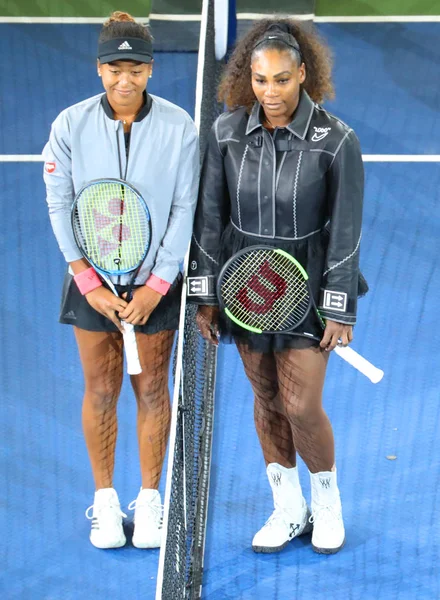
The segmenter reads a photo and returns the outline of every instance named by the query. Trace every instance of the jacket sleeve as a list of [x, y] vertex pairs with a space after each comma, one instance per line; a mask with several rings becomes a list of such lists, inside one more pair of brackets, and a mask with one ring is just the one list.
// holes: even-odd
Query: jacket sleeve
[[220, 269], [221, 237], [230, 216], [230, 203], [224, 167], [224, 159], [218, 141], [217, 133], [218, 119], [210, 131], [203, 161], [199, 191], [194, 227], [190, 251], [188, 279], [188, 301], [200, 304], [217, 305], [216, 282]]
[[175, 279], [180, 269], [187, 251], [191, 236], [194, 214], [197, 198], [200, 165], [198, 137], [196, 127], [192, 121], [188, 121], [185, 131], [182, 146], [175, 190], [166, 232], [157, 253], [152, 273], [157, 277], [166, 281], [171, 284]]
[[53, 123], [49, 139], [43, 150], [44, 168], [44, 179], [46, 187], [46, 197], [52, 227], [60, 249], [66, 261], [70, 262], [80, 259], [82, 255], [75, 242], [71, 224], [71, 209], [74, 198], [74, 188], [72, 178], [72, 168], [69, 129], [66, 115], [61, 113]]
[[351, 325], [356, 323], [359, 269], [359, 257], [361, 234], [364, 181], [364, 172], [361, 151], [358, 139], [351, 129], [342, 140], [328, 172], [328, 195], [330, 222], [330, 236], [322, 282], [319, 310], [323, 318]]

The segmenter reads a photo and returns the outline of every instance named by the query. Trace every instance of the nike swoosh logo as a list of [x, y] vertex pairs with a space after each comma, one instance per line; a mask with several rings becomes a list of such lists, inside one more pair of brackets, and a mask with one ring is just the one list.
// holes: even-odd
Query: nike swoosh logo
[[312, 136], [311, 140], [315, 142], [321, 141], [323, 139], [328, 135], [328, 132], [324, 133], [320, 135], [317, 135], [316, 133]]

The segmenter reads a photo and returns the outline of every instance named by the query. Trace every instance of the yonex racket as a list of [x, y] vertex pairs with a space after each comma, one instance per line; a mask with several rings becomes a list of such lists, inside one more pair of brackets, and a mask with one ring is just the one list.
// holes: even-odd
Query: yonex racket
[[[76, 242], [82, 254], [108, 285], [116, 296], [117, 292], [111, 277], [132, 273], [127, 299], [130, 300], [132, 286], [149, 249], [151, 238], [151, 220], [149, 210], [142, 196], [127, 182], [116, 179], [103, 179], [92, 181], [85, 185], [76, 196], [71, 210], [71, 221]], [[127, 362], [127, 370], [129, 374], [139, 374], [141, 370], [136, 341], [134, 326], [122, 321], [124, 345]]]
[[[321, 341], [318, 337], [301, 329], [301, 325], [311, 309], [315, 311], [323, 328], [325, 324], [316, 307], [310, 289], [307, 273], [297, 260], [285, 251], [264, 246], [251, 246], [237, 253], [226, 262], [218, 278], [217, 293], [221, 307], [230, 319], [242, 328], [254, 333], [282, 333], [306, 337]], [[378, 383], [383, 377], [383, 372], [350, 348], [337, 346], [334, 351], [342, 358], [366, 376], [374, 383]]]

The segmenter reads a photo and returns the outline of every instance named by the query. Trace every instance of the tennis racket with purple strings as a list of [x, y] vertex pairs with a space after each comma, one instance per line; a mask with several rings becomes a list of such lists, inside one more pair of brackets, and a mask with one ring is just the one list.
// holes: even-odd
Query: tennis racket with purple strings
[[[251, 246], [237, 253], [226, 262], [218, 278], [217, 293], [221, 307], [232, 321], [244, 329], [257, 334], [283, 334], [298, 335], [321, 341], [318, 337], [301, 329], [301, 325], [311, 309], [315, 311], [323, 328], [325, 323], [314, 302], [311, 292], [307, 273], [298, 261], [285, 251], [263, 246]], [[378, 383], [382, 378], [384, 373], [352, 349], [348, 347], [337, 346], [334, 351], [342, 358], [366, 376], [374, 383]]]
[[[131, 274], [127, 296], [127, 301], [131, 299], [133, 284], [150, 247], [151, 239], [151, 216], [145, 201], [136, 189], [125, 181], [117, 179], [103, 179], [92, 181], [85, 185], [76, 196], [71, 210], [71, 219], [74, 236], [77, 244], [84, 257], [106, 283], [113, 293], [118, 294], [112, 278], [118, 277], [118, 284], [122, 275]], [[138, 374], [142, 371], [139, 359], [134, 326], [122, 320], [124, 346], [127, 363], [128, 374]]]

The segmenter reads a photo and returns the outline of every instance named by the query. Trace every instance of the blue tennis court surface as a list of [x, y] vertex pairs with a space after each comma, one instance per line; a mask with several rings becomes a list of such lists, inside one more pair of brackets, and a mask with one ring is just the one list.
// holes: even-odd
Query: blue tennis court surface
[[[440, 596], [440, 527], [437, 512], [440, 477], [438, 326], [437, 303], [440, 292], [440, 276], [435, 260], [440, 251], [440, 163], [367, 163], [364, 229], [361, 264], [372, 291], [361, 302], [353, 347], [386, 371], [385, 379], [376, 387], [333, 355], [325, 390], [325, 403], [334, 427], [348, 543], [339, 555], [328, 557], [313, 554], [308, 536], [295, 541], [279, 555], [255, 555], [250, 548], [252, 536], [271, 513], [270, 491], [253, 424], [251, 392], [233, 347], [220, 348], [218, 369], [213, 467], [205, 567], [204, 598], [211, 600], [437, 600]], [[3, 341], [0, 414], [1, 600], [122, 600], [154, 597], [158, 552], [139, 551], [130, 545], [118, 551], [98, 551], [88, 543], [89, 524], [83, 512], [93, 501], [93, 484], [81, 431], [82, 376], [71, 329], [56, 323], [64, 265], [48, 223], [40, 163], [0, 163], [1, 224], [0, 244], [4, 284], [0, 300], [0, 319]], [[438, 66], [440, 62], [440, 24], [327, 24], [319, 26], [335, 51], [337, 96], [330, 109], [356, 129], [365, 154], [440, 154]], [[93, 63], [97, 30], [94, 26], [0, 25], [0, 51], [6, 56], [23, 57], [20, 61], [5, 60], [0, 91], [0, 154], [39, 154], [46, 140], [51, 122], [61, 109], [100, 90]], [[124, 510], [136, 496], [139, 484], [134, 401], [126, 384], [121, 397], [115, 483]], [[196, 54], [158, 54], [150, 91], [180, 104], [193, 114]], [[302, 479], [308, 495], [307, 473], [301, 464]]]

